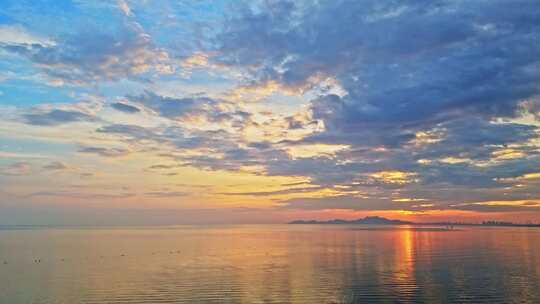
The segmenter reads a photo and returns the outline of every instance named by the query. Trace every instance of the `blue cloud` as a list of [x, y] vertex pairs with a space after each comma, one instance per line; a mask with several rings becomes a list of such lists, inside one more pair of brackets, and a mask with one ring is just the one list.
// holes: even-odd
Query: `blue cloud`
[[241, 16], [234, 18], [218, 39], [219, 62], [245, 68], [259, 82], [274, 80], [286, 86], [302, 86], [321, 77], [334, 77], [348, 93], [343, 97], [324, 96], [314, 101], [312, 106], [315, 116], [342, 133], [364, 128], [406, 128], [412, 126], [430, 127], [437, 123], [465, 116], [476, 115], [484, 118], [516, 116], [520, 103], [540, 93], [538, 69], [540, 44], [531, 42], [540, 40], [539, 12], [535, 1], [477, 1], [473, 2], [439, 1], [428, 4], [424, 2], [330, 1], [303, 4], [287, 1], [271, 1], [255, 11], [246, 8]]
[[127, 104], [119, 102], [117, 102], [110, 105], [117, 110], [126, 113], [131, 114], [140, 112], [140, 109], [134, 106]]
[[124, 22], [113, 32], [94, 29], [90, 29], [63, 37], [54, 44], [46, 45], [35, 43], [0, 43], [0, 49], [26, 58], [41, 69], [53, 84], [61, 84], [82, 85], [93, 84], [103, 81], [116, 81], [127, 78], [144, 80], [143, 74], [151, 71], [155, 73], [172, 73], [174, 69], [169, 60], [168, 55], [165, 51], [154, 46], [150, 38], [137, 23]]
[[79, 111], [67, 110], [54, 109], [52, 110], [40, 113], [29, 113], [23, 115], [24, 122], [31, 125], [44, 126], [55, 126], [68, 123], [81, 122], [91, 122], [96, 121], [96, 117]]

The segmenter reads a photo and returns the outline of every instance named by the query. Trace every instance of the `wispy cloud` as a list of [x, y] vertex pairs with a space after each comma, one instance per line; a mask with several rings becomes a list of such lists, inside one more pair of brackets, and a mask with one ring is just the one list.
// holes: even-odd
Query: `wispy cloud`
[[2, 25], [0, 28], [0, 45], [31, 45], [52, 46], [56, 43], [49, 38], [34, 34], [28, 32], [28, 30], [21, 26], [13, 25]]
[[127, 104], [119, 102], [117, 102], [110, 105], [117, 110], [123, 112], [131, 114], [140, 112], [140, 109], [134, 106]]
[[84, 153], [93, 154], [105, 157], [119, 157], [128, 155], [131, 152], [127, 149], [121, 148], [112, 148], [100, 147], [84, 146], [79, 148], [78, 152], [80, 153]]
[[31, 170], [31, 167], [29, 163], [25, 162], [16, 162], [6, 166], [2, 169], [2, 173], [3, 175], [14, 176], [20, 176], [29, 174]]
[[44, 126], [57, 126], [63, 124], [78, 122], [91, 122], [96, 121], [95, 117], [85, 113], [77, 111], [63, 110], [58, 109], [54, 109], [49, 111], [43, 112], [37, 112], [33, 113], [23, 114], [23, 118], [24, 122], [31, 125]]
[[126, 0], [117, 0], [118, 6], [121, 11], [127, 16], [131, 15], [131, 10]]
[[52, 162], [43, 166], [43, 169], [47, 170], [58, 171], [64, 170], [70, 168], [65, 164], [64, 163], [57, 161], [53, 161], [55, 162]]

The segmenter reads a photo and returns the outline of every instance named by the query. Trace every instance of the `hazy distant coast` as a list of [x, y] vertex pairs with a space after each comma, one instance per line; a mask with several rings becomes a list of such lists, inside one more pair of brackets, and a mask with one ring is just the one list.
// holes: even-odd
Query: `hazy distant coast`
[[419, 225], [426, 226], [424, 225], [437, 226], [446, 226], [450, 227], [455, 226], [491, 226], [514, 227], [540, 227], [540, 224], [528, 223], [518, 223], [495, 221], [485, 221], [481, 223], [453, 222], [439, 222], [421, 223], [389, 219], [383, 217], [373, 216], [369, 216], [363, 218], [352, 220], [335, 219], [327, 221], [307, 220], [295, 220], [288, 223], [291, 224], [318, 224], [322, 225], [327, 224], [332, 224], [336, 225], [345, 224], [368, 225]]

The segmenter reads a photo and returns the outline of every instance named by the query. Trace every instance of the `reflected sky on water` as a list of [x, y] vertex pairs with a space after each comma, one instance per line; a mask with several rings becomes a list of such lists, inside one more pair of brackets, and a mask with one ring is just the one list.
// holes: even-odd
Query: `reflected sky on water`
[[0, 230], [0, 303], [494, 303], [540, 303], [540, 229], [526, 228], [493, 228], [465, 227], [451, 231], [410, 227], [324, 226], [299, 225], [188, 226], [145, 228], [51, 229]]

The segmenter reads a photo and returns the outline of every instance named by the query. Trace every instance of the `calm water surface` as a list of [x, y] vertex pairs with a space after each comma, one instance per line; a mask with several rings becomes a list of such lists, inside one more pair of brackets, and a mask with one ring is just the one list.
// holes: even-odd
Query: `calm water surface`
[[0, 303], [291, 303], [540, 303], [540, 228], [463, 228], [453, 231], [399, 227], [280, 225], [248, 226], [238, 226], [82, 229], [0, 229]]

